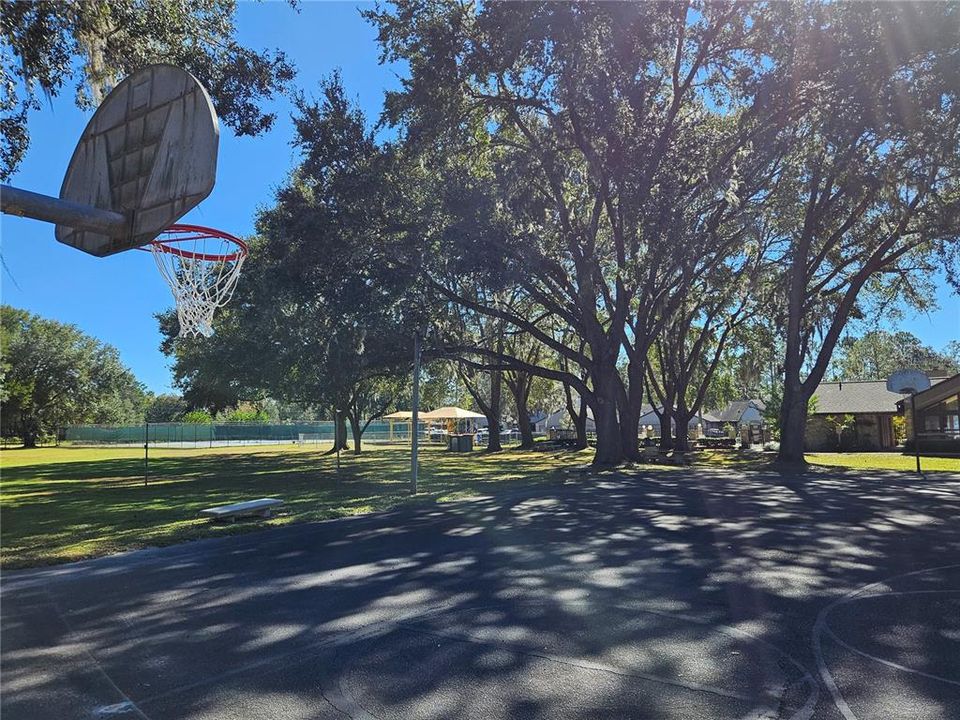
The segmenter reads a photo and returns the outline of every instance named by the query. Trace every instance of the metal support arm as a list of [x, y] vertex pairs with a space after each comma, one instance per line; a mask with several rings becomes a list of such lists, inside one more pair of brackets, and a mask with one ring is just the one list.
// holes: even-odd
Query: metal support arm
[[95, 231], [111, 236], [122, 236], [129, 233], [130, 221], [124, 214], [28, 191], [3, 184], [0, 188], [0, 212], [18, 216], [23, 216], [80, 229]]

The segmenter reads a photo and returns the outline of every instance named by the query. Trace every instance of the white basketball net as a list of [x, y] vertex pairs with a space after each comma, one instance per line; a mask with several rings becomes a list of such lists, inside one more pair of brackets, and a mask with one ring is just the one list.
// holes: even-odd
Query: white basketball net
[[175, 225], [167, 229], [149, 247], [162, 275], [172, 291], [176, 304], [181, 337], [201, 335], [209, 338], [213, 333], [213, 319], [216, 309], [226, 304], [232, 296], [248, 249], [243, 242], [227, 234], [197, 226], [183, 226]]

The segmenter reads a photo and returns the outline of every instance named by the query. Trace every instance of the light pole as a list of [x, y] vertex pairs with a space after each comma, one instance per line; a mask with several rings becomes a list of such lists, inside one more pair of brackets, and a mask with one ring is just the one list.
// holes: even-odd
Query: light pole
[[420, 344], [420, 334], [418, 330], [414, 336], [414, 356], [412, 402], [412, 432], [411, 481], [411, 493], [416, 494], [418, 490], [418, 427], [419, 393], [421, 351]]

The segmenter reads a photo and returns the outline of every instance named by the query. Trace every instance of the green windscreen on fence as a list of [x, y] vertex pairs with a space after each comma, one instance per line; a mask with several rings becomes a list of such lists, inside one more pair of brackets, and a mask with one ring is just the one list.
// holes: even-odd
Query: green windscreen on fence
[[[78, 445], [140, 445], [144, 444], [198, 446], [206, 444], [210, 446], [237, 443], [245, 444], [312, 443], [326, 443], [334, 441], [334, 421], [305, 421], [279, 424], [243, 423], [154, 423], [134, 425], [69, 425], [60, 432], [60, 441]], [[363, 433], [364, 441], [389, 442], [409, 442], [409, 424], [403, 423], [372, 422]]]

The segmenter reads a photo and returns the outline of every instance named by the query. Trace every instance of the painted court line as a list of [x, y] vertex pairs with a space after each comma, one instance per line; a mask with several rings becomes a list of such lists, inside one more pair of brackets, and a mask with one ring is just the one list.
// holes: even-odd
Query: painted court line
[[[762, 690], [752, 695], [704, 684], [625, 669], [581, 658], [550, 654], [517, 646], [508, 642], [478, 639], [469, 635], [431, 630], [421, 625], [398, 619], [394, 628], [462, 642], [471, 642], [505, 649], [525, 655], [584, 669], [610, 673], [625, 677], [633, 677], [695, 692], [700, 692], [757, 704], [753, 717], [768, 717], [777, 711], [777, 705], [789, 689], [802, 686], [807, 689], [806, 702], [784, 720], [808, 720], [812, 716], [819, 697], [819, 688], [813, 677], [800, 662], [770, 643], [739, 629], [686, 614], [665, 611], [642, 601], [625, 604], [615, 604], [611, 608], [636, 613], [644, 613], [669, 619], [693, 623], [703, 627], [708, 631], [726, 635], [742, 642], [765, 648], [786, 660], [798, 670], [799, 677], [790, 682], [785, 676], [780, 683], [766, 683]], [[338, 709], [359, 713], [359, 717], [368, 718], [368, 714], [343, 686], [341, 677], [327, 697]], [[441, 614], [451, 608], [437, 608], [418, 615], [418, 621]], [[471, 612], [494, 606], [470, 606]]]
[[830, 613], [839, 607], [860, 600], [889, 595], [901, 595], [947, 593], [958, 592], [953, 590], [943, 591], [888, 591], [872, 592], [875, 588], [887, 587], [890, 582], [913, 576], [960, 568], [959, 563], [903, 573], [872, 583], [850, 592], [829, 604], [819, 612], [813, 629], [812, 645], [820, 676], [831, 695], [836, 706], [846, 720], [860, 720], [846, 702], [828, 667], [823, 655], [822, 642], [823, 635], [827, 634], [851, 650], [871, 660], [897, 669], [953, 684], [959, 684], [952, 680], [930, 675], [926, 673], [894, 663], [858, 650], [839, 640], [827, 624], [827, 619]]
[[[132, 713], [141, 720], [150, 720], [148, 716], [124, 693], [91, 653], [86, 650], [79, 651], [88, 658], [93, 668], [106, 682], [117, 697], [122, 698], [121, 702], [97, 707], [94, 711], [93, 718], [108, 717], [122, 713]], [[74, 630], [57, 604], [51, 592], [46, 588], [45, 593], [49, 600], [49, 605], [69, 635], [74, 634]], [[107, 710], [107, 714], [102, 713]]]
[[93, 713], [93, 717], [98, 719], [105, 718], [109, 718], [118, 715], [137, 712], [137, 708], [130, 700], [111, 705], [101, 706], [94, 709]]

